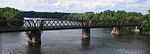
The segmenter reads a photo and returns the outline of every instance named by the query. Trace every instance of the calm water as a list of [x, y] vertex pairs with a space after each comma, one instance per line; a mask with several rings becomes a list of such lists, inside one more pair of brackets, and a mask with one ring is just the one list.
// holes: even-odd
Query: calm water
[[42, 39], [42, 43], [41, 46], [28, 46], [27, 39], [25, 32], [6, 33], [0, 33], [0, 54], [150, 54], [150, 36], [146, 36], [137, 34], [124, 34], [120, 36], [112, 36], [110, 33], [112, 32], [108, 30], [109, 31], [99, 28], [94, 28], [96, 29], [91, 29], [91, 39], [89, 40], [82, 40], [82, 30], [80, 29], [69, 30], [65, 30], [43, 31], [41, 39]]

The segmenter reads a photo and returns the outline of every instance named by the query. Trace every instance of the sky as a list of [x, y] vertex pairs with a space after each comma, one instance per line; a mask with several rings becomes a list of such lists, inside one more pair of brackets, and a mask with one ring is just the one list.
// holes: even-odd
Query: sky
[[106, 10], [116, 10], [114, 11], [120, 10], [124, 10], [130, 12], [140, 12], [144, 14], [148, 13], [148, 10], [150, 10], [150, 0], [0, 0], [0, 8], [6, 7], [10, 7], [18, 9], [24, 11], [31, 11], [46, 12], [64, 12], [73, 13], [77, 12], [79, 13], [91, 11], [94, 12], [100, 12]]

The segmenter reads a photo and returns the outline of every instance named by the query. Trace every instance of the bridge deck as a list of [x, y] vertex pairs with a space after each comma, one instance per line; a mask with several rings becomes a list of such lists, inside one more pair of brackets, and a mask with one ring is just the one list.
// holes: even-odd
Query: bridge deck
[[[140, 25], [140, 21], [133, 20], [125, 21], [110, 20], [104, 21], [105, 20], [99, 21], [93, 21], [91, 22], [87, 20], [35, 20], [37, 21], [31, 20], [27, 20], [19, 21], [20, 20], [16, 21], [0, 21], [0, 26], [1, 24], [0, 31], [1, 32], [16, 32], [25, 31], [40, 30], [54, 30], [69, 29], [75, 29], [90, 28], [102, 28], [117, 27], [125, 27], [132, 26], [136, 26]], [[8, 22], [13, 22], [8, 26], [4, 27], [3, 24], [3, 23], [7, 24], [6, 23], [8, 24]], [[14, 25], [19, 23], [22, 22], [23, 25], [22, 26]]]

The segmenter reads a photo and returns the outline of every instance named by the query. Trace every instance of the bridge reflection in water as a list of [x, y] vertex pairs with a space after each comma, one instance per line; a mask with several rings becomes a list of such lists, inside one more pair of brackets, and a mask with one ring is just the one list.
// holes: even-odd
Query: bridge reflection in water
[[[42, 50], [41, 45], [36, 45], [34, 46], [27, 46], [29, 47], [25, 50], [28, 51], [25, 53], [30, 54], [43, 54], [41, 50]], [[81, 43], [82, 45], [82, 49], [84, 49], [84, 50], [88, 48], [89, 48], [90, 44], [90, 39], [82, 39]], [[55, 51], [54, 53], [56, 53]], [[57, 51], [57, 53], [58, 53], [58, 52]]]
[[[35, 20], [37, 21], [31, 20], [13, 20], [11, 21], [0, 21], [0, 25], [2, 25], [2, 23], [12, 22], [18, 24], [16, 23], [22, 22], [22, 26], [10, 26], [10, 25], [4, 28], [2, 28], [1, 27], [0, 32], [16, 32], [29, 31], [28, 35], [29, 43], [31, 43], [33, 45], [37, 45], [41, 44], [41, 31], [46, 30], [55, 30], [70, 29], [83, 29], [82, 32], [82, 38], [83, 38], [82, 42], [86, 44], [84, 44], [82, 45], [88, 46], [89, 44], [89, 42], [84, 42], [85, 40], [85, 39], [90, 39], [90, 28], [111, 28], [115, 27], [113, 28], [124, 27], [134, 26], [138, 26], [142, 23], [138, 20], [128, 20], [124, 21], [112, 20], [100, 20], [102, 21], [98, 20], [100, 21], [95, 20], [91, 21], [87, 20]], [[112, 31], [114, 34], [118, 34], [118, 30], [114, 29]], [[87, 41], [88, 41], [90, 40], [86, 40]]]
[[[41, 45], [37, 45], [33, 46], [28, 46], [27, 50], [26, 48], [27, 52], [25, 53], [30, 54], [40, 54], [44, 53], [40, 50], [42, 50]], [[90, 48], [90, 39], [86, 39], [88, 38], [84, 39], [86, 38], [82, 39], [81, 42], [82, 50], [88, 50], [86, 49]], [[112, 37], [112, 38], [117, 40], [117, 38], [118, 40], [120, 36], [115, 36], [115, 38], [113, 34]]]

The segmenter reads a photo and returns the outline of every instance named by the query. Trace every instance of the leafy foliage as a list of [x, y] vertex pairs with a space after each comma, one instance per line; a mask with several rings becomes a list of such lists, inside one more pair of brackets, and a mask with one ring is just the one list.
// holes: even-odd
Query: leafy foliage
[[6, 26], [12, 26], [10, 27], [22, 25], [23, 21], [11, 21], [14, 20], [24, 20], [24, 19], [21, 15], [19, 11], [19, 10], [13, 8], [7, 7], [3, 8], [0, 8], [0, 20], [7, 20], [11, 22], [0, 22], [0, 25], [5, 27]]
[[20, 12], [22, 16], [26, 17], [39, 18], [61, 18], [67, 15], [70, 15], [70, 13], [66, 13], [54, 12], [41, 12], [29, 11], [22, 11]]
[[142, 22], [141, 29], [144, 31], [149, 32], [150, 26], [150, 13], [145, 15], [144, 15], [142, 19], [143, 19], [143, 24]]
[[[150, 11], [149, 9], [149, 14], [143, 15], [141, 13], [135, 12], [127, 12], [122, 10], [116, 11], [107, 10], [99, 13], [90, 12], [80, 13], [74, 13], [64, 17], [66, 19], [78, 19], [93, 20], [122, 20], [120, 21], [127, 20], [137, 20], [142, 21], [142, 25], [138, 27], [140, 27], [143, 31], [149, 31], [150, 27]], [[129, 27], [128, 27], [128, 28], [132, 29]]]
[[91, 12], [79, 13], [74, 13], [64, 17], [64, 18], [71, 19], [85, 19], [92, 20], [90, 19], [99, 20], [123, 20], [136, 19], [141, 19], [142, 15], [143, 14], [135, 12], [131, 12], [121, 11], [123, 10], [115, 11], [108, 10], [98, 13]]
[[7, 20], [22, 20], [23, 18], [19, 12], [19, 10], [12, 8], [6, 7], [4, 8], [0, 8], [0, 19]]
[[[107, 10], [102, 12], [96, 13], [92, 12], [78, 13], [66, 13], [50, 12], [36, 12], [32, 11], [26, 12], [21, 11], [21, 13], [19, 10], [12, 8], [7, 7], [5, 8], [0, 8], [0, 20], [23, 20], [23, 17], [34, 17], [49, 18], [56, 18], [71, 19], [83, 19], [92, 21], [93, 20], [123, 20], [121, 21], [126, 20], [142, 20], [142, 25], [139, 27], [144, 31], [149, 31], [150, 27], [150, 10], [148, 10], [148, 14], [144, 15], [140, 14], [142, 13], [134, 12], [127, 12], [122, 10], [116, 11]], [[14, 24], [16, 23], [8, 22], [7, 23], [8, 25], [12, 23], [13, 24]], [[4, 24], [6, 24], [5, 22]]]

